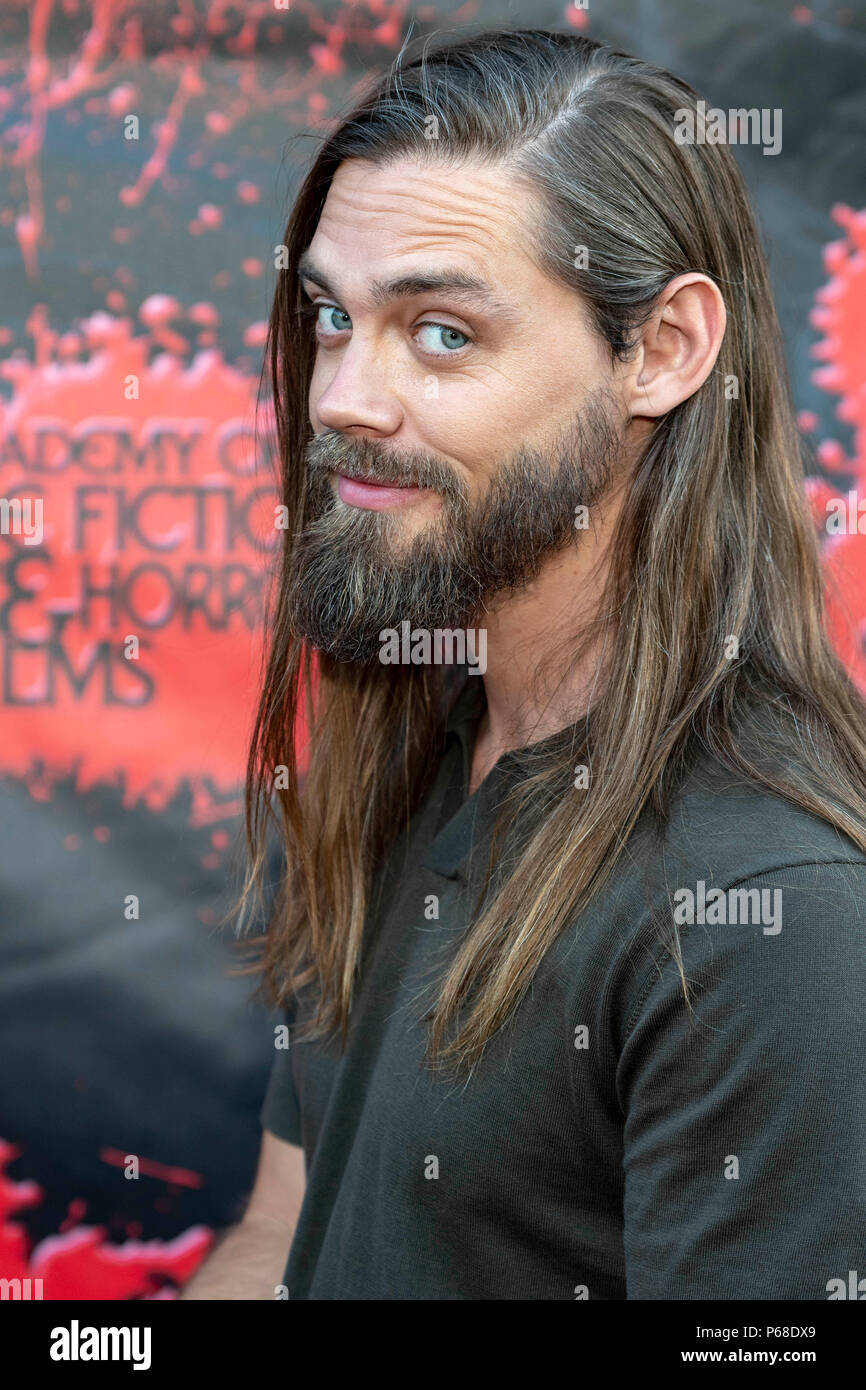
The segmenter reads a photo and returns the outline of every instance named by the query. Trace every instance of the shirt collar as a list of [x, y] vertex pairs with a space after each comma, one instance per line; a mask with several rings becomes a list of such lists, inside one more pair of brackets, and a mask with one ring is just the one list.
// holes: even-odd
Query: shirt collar
[[[440, 772], [443, 782], [442, 798], [453, 796], [455, 778], [464, 792], [468, 786], [472, 756], [477, 729], [486, 707], [486, 698], [483, 681], [480, 676], [467, 675], [452, 702], [445, 724], [446, 742]], [[465, 882], [469, 858], [473, 848], [475, 822], [479, 809], [479, 795], [464, 796], [457, 810], [428, 845], [422, 856], [422, 863], [441, 876]]]
[[[465, 796], [457, 810], [430, 843], [422, 855], [422, 863], [444, 877], [468, 883], [472, 854], [483, 851], [486, 842], [485, 827], [490, 828], [499, 804], [523, 769], [522, 762], [528, 753], [540, 754], [558, 743], [585, 732], [588, 722], [586, 715], [569, 729], [560, 731], [527, 748], [504, 753], [471, 796]], [[467, 789], [476, 733], [486, 707], [486, 697], [482, 677], [469, 674], [454, 699], [446, 720], [446, 759], [450, 743], [456, 742], [461, 750], [462, 772], [462, 788]], [[481, 835], [476, 836], [476, 822], [480, 822]]]

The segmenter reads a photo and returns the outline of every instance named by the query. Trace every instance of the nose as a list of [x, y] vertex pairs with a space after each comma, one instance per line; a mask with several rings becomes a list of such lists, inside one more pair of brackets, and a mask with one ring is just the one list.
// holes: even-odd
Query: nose
[[403, 414], [399, 401], [383, 380], [383, 373], [374, 356], [356, 339], [341, 355], [337, 369], [317, 398], [312, 400], [316, 382], [314, 373], [311, 394], [311, 417], [320, 421], [322, 426], [345, 433], [354, 430], [370, 431], [388, 437], [399, 429]]

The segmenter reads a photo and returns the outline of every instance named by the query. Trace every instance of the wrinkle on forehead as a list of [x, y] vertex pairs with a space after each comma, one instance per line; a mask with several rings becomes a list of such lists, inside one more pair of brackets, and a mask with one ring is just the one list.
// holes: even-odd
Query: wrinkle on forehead
[[359, 168], [351, 169], [352, 160], [339, 167], [331, 186], [317, 229], [325, 238], [339, 240], [346, 230], [357, 236], [360, 222], [365, 221], [371, 235], [399, 246], [434, 247], [466, 241], [488, 254], [508, 248], [523, 255], [522, 245], [529, 236], [521, 215], [516, 213], [511, 203], [509, 181], [503, 172], [496, 176], [481, 166], [444, 173], [408, 162], [382, 168], [358, 161]]

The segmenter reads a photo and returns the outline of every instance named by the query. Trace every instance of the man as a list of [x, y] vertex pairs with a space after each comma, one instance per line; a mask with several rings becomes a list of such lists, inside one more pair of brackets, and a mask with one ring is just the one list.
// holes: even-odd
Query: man
[[[401, 62], [328, 138], [301, 190], [288, 228], [268, 351], [281, 463], [282, 551], [248, 785], [250, 869], [244, 906], [261, 892], [272, 806], [286, 866], [263, 950], [266, 981], [287, 1022], [264, 1103], [261, 1162], [247, 1213], [183, 1296], [240, 1299], [827, 1299], [862, 1261], [866, 1233], [862, 1015], [866, 873], [866, 709], [823, 634], [819, 549], [809, 518], [769, 282], [741, 177], [725, 144], [674, 138], [697, 96], [671, 75], [574, 35], [525, 31], [488, 34]], [[303, 774], [295, 736], [302, 701], [307, 719]]]

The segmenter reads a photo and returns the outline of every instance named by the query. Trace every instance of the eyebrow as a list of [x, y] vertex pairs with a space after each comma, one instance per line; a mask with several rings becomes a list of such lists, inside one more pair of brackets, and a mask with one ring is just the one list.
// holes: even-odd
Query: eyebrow
[[[381, 308], [397, 300], [433, 292], [443, 292], [475, 305], [514, 324], [521, 322], [521, 316], [513, 305], [499, 298], [484, 279], [460, 267], [444, 267], [437, 269], [415, 271], [389, 280], [374, 279], [369, 286], [369, 301], [374, 308]], [[310, 280], [337, 300], [341, 297], [324, 272], [317, 267], [308, 253], [304, 252], [298, 260], [297, 276]]]

